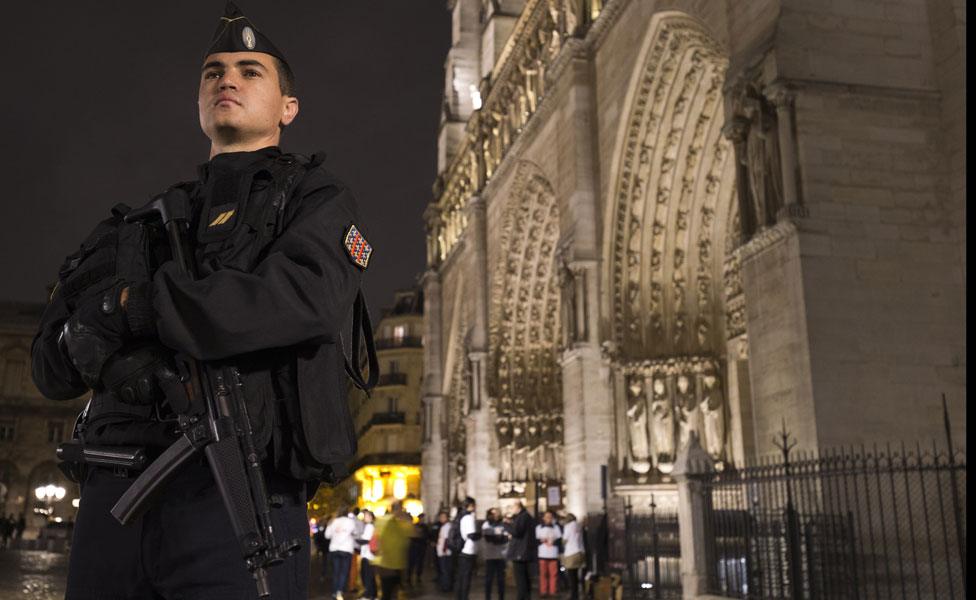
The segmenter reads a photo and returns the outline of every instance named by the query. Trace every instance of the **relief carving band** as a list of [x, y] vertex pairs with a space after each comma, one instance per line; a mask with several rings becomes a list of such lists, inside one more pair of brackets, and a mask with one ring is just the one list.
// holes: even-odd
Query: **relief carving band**
[[622, 370], [624, 377], [626, 403], [622, 416], [626, 423], [627, 449], [631, 471], [642, 477], [654, 467], [662, 474], [670, 474], [678, 450], [687, 443], [693, 432], [700, 438], [710, 454], [717, 460], [725, 459], [726, 430], [724, 393], [719, 361], [711, 356], [686, 356], [651, 360], [620, 362], [610, 353], [611, 368]]

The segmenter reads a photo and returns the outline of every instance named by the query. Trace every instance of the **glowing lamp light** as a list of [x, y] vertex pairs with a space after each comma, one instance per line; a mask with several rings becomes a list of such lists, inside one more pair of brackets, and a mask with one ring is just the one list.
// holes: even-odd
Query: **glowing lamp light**
[[406, 497], [407, 493], [407, 483], [405, 479], [401, 477], [399, 477], [394, 480], [393, 485], [393, 494], [396, 499], [402, 500]]
[[49, 501], [54, 499], [59, 500], [63, 499], [66, 493], [65, 488], [51, 484], [39, 487], [35, 489], [35, 494], [38, 500], [45, 500]]
[[80, 504], [80, 498], [73, 498], [71, 502], [73, 507], [75, 508], [79, 508]]
[[379, 500], [383, 497], [384, 493], [384, 487], [382, 479], [374, 479], [372, 483], [372, 500], [375, 501]]
[[404, 510], [414, 518], [418, 518], [424, 511], [423, 504], [419, 500], [413, 499], [408, 499], [403, 502], [403, 506]]

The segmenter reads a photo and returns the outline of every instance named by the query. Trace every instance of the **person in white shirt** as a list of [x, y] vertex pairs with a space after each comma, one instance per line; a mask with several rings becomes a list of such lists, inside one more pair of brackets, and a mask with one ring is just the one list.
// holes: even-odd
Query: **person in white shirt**
[[325, 536], [330, 540], [329, 549], [333, 583], [333, 597], [337, 600], [343, 600], [343, 592], [346, 586], [356, 543], [355, 541], [356, 519], [341, 513], [330, 522], [326, 529]]
[[485, 521], [482, 526], [482, 553], [485, 563], [485, 600], [491, 600], [491, 592], [493, 580], [496, 584], [499, 600], [504, 600], [505, 586], [505, 575], [506, 565], [505, 554], [510, 536], [501, 518], [500, 511], [496, 508], [492, 508], [487, 512]]
[[451, 525], [449, 514], [445, 511], [441, 511], [438, 515], [438, 520], [440, 524], [436, 545], [436, 552], [439, 569], [439, 587], [441, 592], [446, 593], [450, 592], [452, 587], [453, 581], [452, 556], [450, 551], [447, 547], [447, 540], [450, 533]]
[[465, 541], [458, 559], [458, 585], [456, 593], [456, 600], [468, 600], [469, 592], [478, 549], [478, 539], [482, 536], [477, 526], [475, 514], [476, 507], [475, 500], [470, 497], [466, 497], [462, 506], [463, 514], [459, 521], [461, 537]]
[[360, 572], [363, 589], [363, 595], [359, 600], [377, 600], [375, 574], [371, 564], [375, 557], [370, 548], [370, 541], [375, 533], [374, 520], [374, 516], [372, 512], [364, 509], [361, 513], [362, 517], [363, 529], [359, 538], [361, 563], [360, 566]]
[[569, 581], [570, 593], [570, 600], [578, 600], [579, 596], [580, 576], [580, 571], [585, 563], [583, 528], [572, 513], [568, 513], [564, 521], [563, 534], [564, 546], [563, 565], [566, 569]]
[[536, 526], [536, 538], [538, 542], [539, 576], [539, 585], [540, 597], [555, 596], [557, 592], [556, 585], [558, 569], [559, 544], [562, 534], [560, 527], [556, 522], [554, 511], [548, 510], [543, 515], [543, 523]]

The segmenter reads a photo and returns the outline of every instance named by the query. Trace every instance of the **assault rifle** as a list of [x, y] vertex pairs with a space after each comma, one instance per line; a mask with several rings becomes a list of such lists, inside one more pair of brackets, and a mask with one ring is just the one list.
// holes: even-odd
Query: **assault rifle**
[[[270, 597], [267, 569], [281, 562], [300, 548], [300, 540], [290, 540], [280, 544], [276, 542], [269, 509], [280, 502], [276, 497], [269, 498], [248, 415], [240, 374], [235, 366], [227, 362], [203, 362], [178, 354], [176, 359], [190, 400], [184, 410], [177, 410], [180, 437], [142, 472], [110, 511], [123, 526], [141, 515], [185, 463], [202, 451], [205, 455], [233, 527], [245, 564], [255, 579], [259, 598]], [[124, 217], [127, 222], [160, 219], [167, 232], [173, 258], [181, 272], [195, 279], [197, 274], [192, 260], [188, 260], [184, 241], [189, 219], [189, 199], [183, 189], [173, 188], [144, 207], [130, 212]]]

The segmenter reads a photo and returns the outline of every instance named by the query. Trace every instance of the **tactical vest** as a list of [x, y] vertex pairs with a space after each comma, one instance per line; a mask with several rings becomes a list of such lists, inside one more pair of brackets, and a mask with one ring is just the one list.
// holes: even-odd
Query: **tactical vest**
[[[287, 226], [286, 207], [304, 174], [321, 163], [322, 155], [313, 155], [310, 159], [299, 155], [283, 154], [270, 161], [260, 161], [253, 170], [243, 174], [237, 189], [210, 194], [194, 207], [196, 244], [193, 252], [201, 277], [218, 268], [231, 268], [249, 273], [266, 256], [268, 248]], [[257, 448], [265, 450], [274, 435], [273, 451], [278, 469], [300, 479], [334, 479], [343, 466], [323, 464], [314, 458], [304, 434], [290, 353], [270, 350], [238, 357]], [[165, 446], [176, 437], [167, 412], [160, 413], [159, 406], [136, 406], [124, 403], [113, 393], [96, 392], [83, 414], [78, 433], [85, 443], [127, 445], [147, 444]], [[355, 386], [367, 392], [375, 385], [378, 369], [368, 312], [361, 289], [355, 300], [351, 359], [342, 351], [345, 371]], [[98, 260], [91, 260], [101, 249], [111, 246], [113, 231], [119, 240], [128, 226], [120, 220], [129, 207], [117, 210], [93, 232], [92, 250], [80, 261], [98, 272], [108, 269], [99, 264], [109, 261], [107, 253]], [[169, 255], [167, 243], [144, 228], [144, 250], [153, 255], [152, 265], [156, 266]], [[201, 191], [199, 182], [176, 183], [192, 198], [198, 198]], [[361, 370], [362, 338], [369, 366], [369, 380], [364, 379]], [[347, 406], [339, 406], [337, 418], [350, 420]], [[256, 201], [265, 193], [264, 202]], [[274, 422], [279, 426], [272, 432]]]

